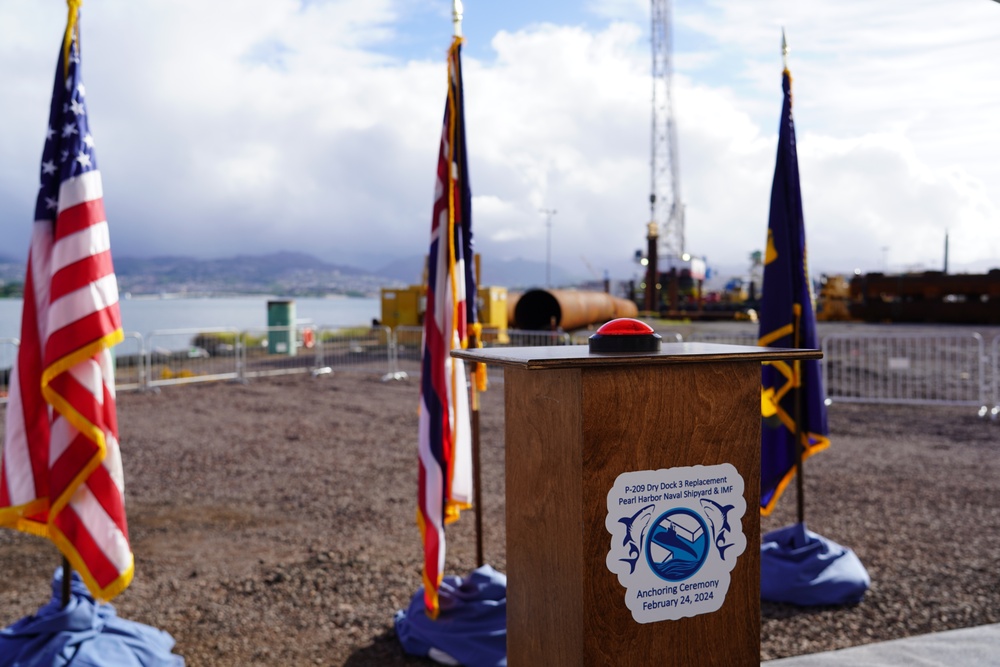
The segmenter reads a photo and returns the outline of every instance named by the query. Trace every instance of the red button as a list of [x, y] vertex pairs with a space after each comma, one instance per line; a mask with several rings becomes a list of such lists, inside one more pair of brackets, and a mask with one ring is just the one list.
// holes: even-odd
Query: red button
[[647, 324], [639, 320], [628, 318], [619, 318], [608, 322], [599, 328], [589, 339], [589, 352], [594, 353], [644, 353], [660, 351], [661, 337]]
[[596, 333], [602, 335], [648, 335], [654, 333], [654, 329], [644, 322], [636, 319], [628, 318], [619, 318], [606, 323], [599, 328]]

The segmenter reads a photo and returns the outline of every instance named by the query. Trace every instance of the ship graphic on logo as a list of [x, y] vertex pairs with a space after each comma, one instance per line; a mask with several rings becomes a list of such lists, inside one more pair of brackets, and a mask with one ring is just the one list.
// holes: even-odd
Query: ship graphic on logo
[[677, 506], [659, 515], [647, 534], [646, 556], [649, 567], [659, 578], [669, 582], [679, 582], [688, 579], [698, 572], [706, 560], [711, 543], [707, 526], [699, 514], [687, 508]]

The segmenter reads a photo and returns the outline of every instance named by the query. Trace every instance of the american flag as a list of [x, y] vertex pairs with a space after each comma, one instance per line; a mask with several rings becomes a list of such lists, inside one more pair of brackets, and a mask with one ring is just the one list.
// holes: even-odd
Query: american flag
[[94, 154], [80, 70], [78, 9], [72, 5], [58, 64], [41, 166], [41, 184], [37, 199], [26, 277], [19, 354], [11, 374], [4, 443], [0, 460], [0, 524], [51, 539], [98, 599], [109, 600], [129, 586], [135, 568], [126, 526], [123, 474], [118, 440], [113, 363], [110, 348], [122, 340], [117, 284], [111, 259], [109, 235], [102, 199], [102, 184]]
[[468, 346], [468, 330], [475, 322], [475, 285], [472, 272], [471, 199], [467, 170], [460, 57], [461, 39], [456, 37], [449, 51], [449, 89], [440, 146], [428, 265], [428, 285], [423, 337], [419, 430], [418, 522], [424, 542], [424, 564], [423, 577], [426, 614], [435, 619], [439, 610], [438, 589], [442, 581], [445, 559], [445, 524], [457, 520], [460, 510], [471, 507], [473, 488], [469, 399], [464, 362], [450, 358], [450, 350]]

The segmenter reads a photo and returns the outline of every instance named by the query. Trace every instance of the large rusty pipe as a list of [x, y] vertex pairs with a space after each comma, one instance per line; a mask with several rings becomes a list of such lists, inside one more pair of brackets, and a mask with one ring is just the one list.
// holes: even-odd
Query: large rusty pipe
[[621, 317], [635, 317], [639, 314], [636, 304], [626, 299], [615, 297], [603, 292], [567, 290], [546, 290], [537, 289], [527, 291], [516, 300], [513, 307], [513, 320], [517, 328], [531, 330], [546, 330], [556, 328], [569, 331]]
[[508, 292], [507, 305], [507, 316], [508, 326], [511, 328], [516, 328], [515, 312], [517, 303], [522, 295], [520, 292]]

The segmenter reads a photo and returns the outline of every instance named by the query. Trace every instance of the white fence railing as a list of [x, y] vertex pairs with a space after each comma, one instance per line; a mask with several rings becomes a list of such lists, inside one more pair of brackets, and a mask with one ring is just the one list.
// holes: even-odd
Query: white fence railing
[[384, 375], [393, 371], [394, 345], [392, 330], [387, 327], [355, 328], [341, 328], [325, 327], [320, 329], [317, 346], [317, 367], [334, 371], [368, 372]]
[[146, 337], [146, 388], [197, 382], [238, 379], [241, 354], [238, 343], [239, 331], [229, 328], [204, 328], [198, 329], [155, 330]]
[[758, 337], [756, 333], [746, 332], [720, 333], [705, 332], [701, 333], [696, 332], [688, 337], [687, 342], [695, 342], [749, 346], [757, 346]]
[[[310, 372], [322, 366], [318, 356], [320, 346], [316, 343], [314, 327], [303, 329], [293, 326], [273, 326], [267, 327], [253, 328], [241, 331], [236, 338], [237, 348], [240, 352], [239, 377], [243, 381], [252, 378]], [[304, 331], [312, 332], [303, 336]]]
[[111, 349], [115, 365], [115, 386], [117, 391], [123, 391], [140, 389], [146, 386], [145, 342], [141, 334], [134, 332], [130, 332], [125, 334], [122, 342]]
[[[521, 347], [569, 345], [573, 343], [571, 334], [560, 331], [543, 331], [510, 329], [503, 331], [493, 328], [484, 328], [482, 332], [482, 342], [484, 347]], [[398, 374], [420, 374], [421, 351], [423, 327], [401, 326], [395, 329], [394, 360], [395, 365], [392, 372]], [[487, 370], [489, 379], [497, 382], [502, 381], [503, 375], [502, 368], [490, 365]]]
[[[145, 337], [135, 332], [126, 333], [124, 341], [114, 348], [117, 389], [123, 391], [194, 382], [231, 379], [240, 380], [286, 373], [363, 372], [398, 378], [420, 374], [422, 327], [397, 327], [395, 331], [382, 327], [273, 327], [239, 331], [229, 328], [157, 330]], [[986, 344], [979, 333], [946, 334], [828, 334], [822, 338], [822, 372], [829, 402], [961, 405], [979, 407], [981, 414], [1000, 418], [1000, 334]], [[586, 344], [587, 335], [556, 332], [485, 329], [482, 338], [486, 347]], [[6, 403], [11, 368], [16, 361], [18, 339], [0, 339], [0, 403]], [[704, 334], [690, 335], [689, 341], [755, 345], [755, 334]], [[666, 342], [683, 341], [678, 333], [660, 333]], [[502, 380], [502, 369], [490, 367], [492, 380]]]
[[990, 356], [992, 360], [991, 370], [992, 382], [992, 406], [990, 410], [991, 417], [995, 419], [1000, 417], [1000, 334], [992, 339]]
[[393, 366], [391, 372], [396, 377], [405, 377], [409, 374], [419, 375], [420, 371], [422, 338], [423, 328], [414, 326], [397, 326], [394, 332], [391, 357]]
[[866, 335], [848, 334], [831, 334], [824, 337], [822, 367], [828, 400], [849, 402], [986, 406], [988, 399], [987, 359], [982, 338], [977, 332], [963, 335], [905, 334]]

